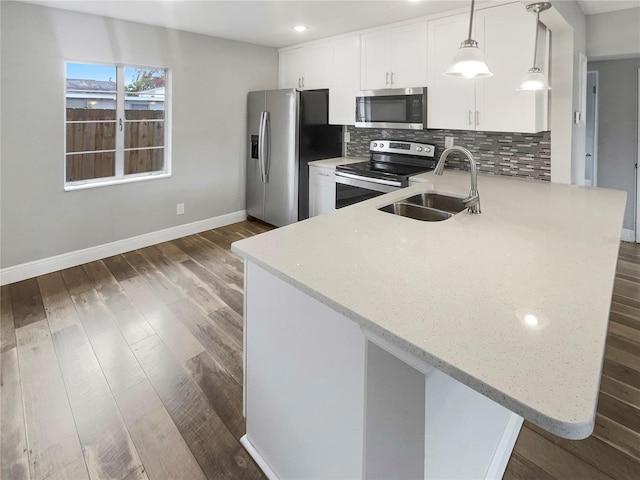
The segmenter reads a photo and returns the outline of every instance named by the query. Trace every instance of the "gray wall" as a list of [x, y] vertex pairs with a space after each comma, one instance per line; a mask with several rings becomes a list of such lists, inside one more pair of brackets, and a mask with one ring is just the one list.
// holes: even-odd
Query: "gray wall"
[[587, 55], [590, 60], [603, 60], [613, 56], [620, 58], [625, 57], [629, 58], [640, 56], [640, 8], [622, 10], [586, 16], [586, 23], [588, 35], [587, 42]]
[[[1, 1], [1, 8], [1, 264], [3, 268], [245, 209], [244, 178], [246, 99], [247, 91], [277, 87], [278, 50], [179, 31], [20, 3]], [[173, 129], [172, 142], [173, 177], [169, 178], [68, 192], [63, 192], [64, 142], [64, 59], [135, 64], [170, 67], [172, 76]], [[185, 202], [185, 216], [176, 216], [177, 202]]]
[[640, 59], [611, 60], [588, 63], [588, 71], [599, 71], [599, 89], [598, 100], [599, 104], [598, 125], [598, 186], [627, 190], [628, 195], [623, 228], [634, 230], [635, 208], [635, 171], [637, 136], [638, 131], [636, 110], [638, 105], [638, 70], [640, 66]]

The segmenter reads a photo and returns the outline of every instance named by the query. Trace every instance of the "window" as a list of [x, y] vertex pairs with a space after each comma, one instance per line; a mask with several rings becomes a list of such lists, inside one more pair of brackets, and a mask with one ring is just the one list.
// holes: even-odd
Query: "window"
[[141, 179], [170, 174], [168, 144], [169, 131], [167, 123], [168, 111], [167, 69], [117, 65], [103, 65], [66, 62], [66, 109], [65, 124], [66, 132], [65, 155], [65, 189], [71, 189]]

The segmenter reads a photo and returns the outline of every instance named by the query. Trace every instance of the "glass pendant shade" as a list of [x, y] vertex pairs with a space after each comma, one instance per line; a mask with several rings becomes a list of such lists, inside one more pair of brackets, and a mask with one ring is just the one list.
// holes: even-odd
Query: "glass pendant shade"
[[531, 91], [541, 90], [545, 90], [549, 89], [546, 77], [537, 67], [532, 67], [524, 76], [522, 82], [518, 90]]
[[485, 78], [494, 75], [489, 70], [486, 64], [484, 54], [478, 46], [476, 41], [472, 40], [465, 40], [461, 45], [454, 57], [452, 62], [442, 75], [469, 79], [478, 78]]
[[459, 49], [455, 55], [452, 62], [442, 75], [468, 79], [485, 78], [493, 75], [489, 70], [486, 64], [484, 53], [480, 50], [476, 41], [471, 38], [472, 32], [475, 0], [471, 0], [471, 5], [469, 23], [468, 35], [467, 39], [462, 42]]

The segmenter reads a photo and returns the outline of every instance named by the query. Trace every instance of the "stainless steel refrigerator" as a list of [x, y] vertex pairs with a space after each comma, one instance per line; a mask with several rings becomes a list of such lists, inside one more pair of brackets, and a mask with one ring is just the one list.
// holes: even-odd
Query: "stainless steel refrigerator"
[[247, 213], [249, 217], [259, 219], [275, 226], [283, 226], [308, 217], [308, 162], [320, 159], [338, 157], [342, 155], [342, 126], [328, 125], [328, 90], [313, 90], [300, 92], [294, 89], [251, 92], [248, 95], [248, 147], [246, 193]]

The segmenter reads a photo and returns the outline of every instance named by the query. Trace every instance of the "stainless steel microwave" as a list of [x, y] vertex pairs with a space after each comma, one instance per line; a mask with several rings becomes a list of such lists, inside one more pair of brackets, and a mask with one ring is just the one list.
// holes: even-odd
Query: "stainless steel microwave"
[[427, 93], [426, 87], [389, 89], [361, 91], [356, 94], [355, 126], [369, 128], [419, 129], [426, 129]]

